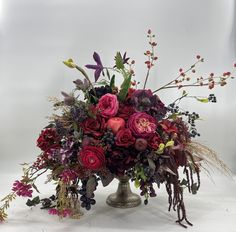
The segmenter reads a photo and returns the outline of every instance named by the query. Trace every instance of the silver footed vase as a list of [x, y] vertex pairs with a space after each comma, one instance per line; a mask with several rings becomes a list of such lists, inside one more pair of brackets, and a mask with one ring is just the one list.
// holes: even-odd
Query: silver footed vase
[[131, 190], [129, 180], [131, 179], [127, 176], [123, 176], [121, 177], [117, 177], [117, 178], [119, 181], [118, 188], [116, 192], [112, 194], [110, 194], [107, 198], [106, 203], [110, 206], [118, 208], [130, 208], [139, 206], [141, 204], [141, 200], [140, 196], [132, 192]]

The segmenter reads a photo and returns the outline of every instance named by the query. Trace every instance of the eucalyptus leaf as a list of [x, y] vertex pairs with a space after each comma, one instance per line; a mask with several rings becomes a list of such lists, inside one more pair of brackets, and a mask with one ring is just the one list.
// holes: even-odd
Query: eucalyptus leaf
[[35, 206], [40, 203], [40, 200], [39, 196], [36, 197], [31, 200], [29, 198], [26, 203], [26, 205], [30, 207]]
[[89, 178], [86, 185], [86, 195], [88, 198], [92, 198], [92, 196], [95, 190], [96, 190], [97, 182], [96, 178], [97, 177], [93, 176]]
[[114, 175], [112, 173], [108, 173], [104, 176], [100, 176], [103, 187], [105, 187], [109, 185], [113, 180], [114, 179]]
[[156, 168], [156, 166], [153, 160], [149, 158], [147, 158], [150, 169], [155, 170]]

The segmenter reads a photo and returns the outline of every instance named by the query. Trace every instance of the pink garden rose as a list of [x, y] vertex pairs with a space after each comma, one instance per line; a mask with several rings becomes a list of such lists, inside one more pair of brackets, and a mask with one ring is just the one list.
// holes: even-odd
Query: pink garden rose
[[103, 95], [99, 100], [97, 107], [100, 113], [100, 115], [106, 118], [112, 117], [116, 115], [118, 111], [119, 105], [119, 103], [116, 95], [107, 93], [109, 94], [107, 94]]
[[135, 137], [142, 138], [148, 138], [154, 134], [157, 128], [157, 124], [156, 119], [146, 113], [142, 112], [138, 112], [131, 115], [131, 116], [128, 121], [127, 124], [128, 127], [132, 132]]

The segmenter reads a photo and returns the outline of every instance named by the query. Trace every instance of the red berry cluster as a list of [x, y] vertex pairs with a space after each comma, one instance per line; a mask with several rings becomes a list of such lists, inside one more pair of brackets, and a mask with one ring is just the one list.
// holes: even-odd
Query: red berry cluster
[[146, 57], [147, 55], [147, 60], [145, 61], [145, 65], [146, 64], [148, 69], [152, 69], [150, 68], [154, 66], [154, 60], [155, 62], [158, 58], [159, 57], [155, 56], [154, 51], [155, 46], [157, 46], [157, 43], [154, 41], [153, 40], [155, 36], [149, 28], [148, 33], [147, 37], [149, 38], [149, 44], [151, 47], [151, 49], [146, 51], [144, 54]]

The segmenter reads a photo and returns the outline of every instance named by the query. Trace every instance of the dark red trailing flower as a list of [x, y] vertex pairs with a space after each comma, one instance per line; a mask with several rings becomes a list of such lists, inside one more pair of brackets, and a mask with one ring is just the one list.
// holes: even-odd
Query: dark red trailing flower
[[133, 137], [131, 132], [130, 129], [124, 128], [120, 130], [119, 130], [116, 135], [116, 139], [115, 142], [117, 146], [124, 147], [128, 148], [129, 146], [134, 144], [135, 140], [135, 138]]
[[127, 123], [128, 128], [132, 131], [133, 135], [138, 138], [148, 138], [152, 136], [155, 132], [157, 128], [157, 121], [151, 116], [146, 113], [142, 112], [139, 112], [132, 114]]
[[107, 158], [107, 162], [106, 166], [108, 167], [111, 172], [118, 176], [123, 176], [126, 170], [130, 169], [135, 163], [135, 162], [137, 155], [137, 151], [134, 149], [124, 149], [116, 147], [118, 148], [114, 149], [108, 153], [106, 154]]
[[90, 135], [97, 138], [103, 135], [105, 127], [105, 119], [99, 116], [95, 117], [97, 118], [88, 118], [81, 123], [81, 126], [83, 130], [84, 134], [89, 135]]
[[93, 65], [89, 64], [84, 66], [89, 69], [93, 69], [95, 70], [94, 75], [95, 79], [95, 83], [99, 78], [100, 77], [102, 70], [103, 72], [103, 66], [99, 55], [97, 54], [99, 53], [94, 52], [93, 57], [96, 63], [96, 65]]
[[37, 140], [37, 145], [42, 151], [46, 151], [47, 150], [54, 145], [59, 143], [60, 141], [59, 135], [57, 133], [55, 128], [48, 128], [44, 130], [43, 130], [40, 135], [38, 139]]
[[91, 146], [86, 146], [82, 148], [82, 150], [78, 153], [78, 157], [82, 165], [86, 168], [90, 170], [98, 170], [102, 168], [105, 164], [105, 157], [103, 148], [99, 147]]

